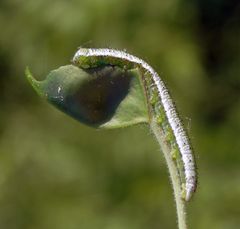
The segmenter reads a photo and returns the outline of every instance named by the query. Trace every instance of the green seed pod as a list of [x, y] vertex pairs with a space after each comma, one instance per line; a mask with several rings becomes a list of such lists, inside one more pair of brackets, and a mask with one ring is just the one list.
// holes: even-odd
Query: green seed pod
[[51, 72], [44, 81], [40, 82], [35, 80], [32, 76], [28, 69], [26, 72], [29, 80], [39, 95], [43, 96], [52, 104], [64, 112], [83, 123], [94, 127], [115, 128], [148, 121], [147, 106], [143, 92], [143, 90], [139, 80], [139, 74], [137, 69], [129, 70], [124, 70], [119, 67], [109, 65], [87, 69], [82, 69], [72, 65], [67, 65]]

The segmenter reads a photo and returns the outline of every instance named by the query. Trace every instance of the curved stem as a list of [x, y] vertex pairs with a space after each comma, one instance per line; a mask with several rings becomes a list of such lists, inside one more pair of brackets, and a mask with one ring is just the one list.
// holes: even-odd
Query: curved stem
[[179, 229], [187, 229], [186, 218], [185, 205], [185, 201], [182, 197], [181, 182], [176, 166], [171, 154], [171, 150], [165, 139], [165, 137], [157, 124], [155, 120], [152, 120], [150, 125], [153, 132], [160, 146], [165, 158], [168, 168], [170, 176], [171, 181], [173, 188], [177, 212], [178, 224]]

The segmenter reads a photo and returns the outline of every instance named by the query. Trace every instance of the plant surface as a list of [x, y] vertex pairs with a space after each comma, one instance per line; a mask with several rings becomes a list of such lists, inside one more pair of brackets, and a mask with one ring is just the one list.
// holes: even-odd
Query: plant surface
[[170, 177], [173, 187], [176, 204], [178, 219], [178, 224], [180, 229], [187, 229], [186, 218], [185, 205], [190, 199], [196, 188], [197, 180], [195, 162], [189, 139], [179, 118], [174, 104], [164, 83], [152, 67], [142, 60], [125, 52], [109, 49], [90, 49], [80, 48], [73, 58], [71, 65], [63, 66], [55, 70], [51, 71], [45, 80], [41, 82], [35, 80], [28, 69], [26, 71], [27, 78], [36, 91], [40, 96], [45, 98], [52, 104], [64, 112], [83, 123], [96, 128], [103, 128], [107, 129], [123, 127], [140, 123], [148, 123], [160, 145], [168, 166]]

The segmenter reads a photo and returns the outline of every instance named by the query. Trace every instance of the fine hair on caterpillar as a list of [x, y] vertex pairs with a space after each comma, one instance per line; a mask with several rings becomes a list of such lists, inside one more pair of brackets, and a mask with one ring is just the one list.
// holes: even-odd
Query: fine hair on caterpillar
[[[84, 69], [106, 64], [110, 64], [122, 67], [128, 69], [135, 68], [139, 68], [143, 72], [149, 74], [151, 78], [147, 90], [151, 90], [156, 87], [158, 97], [158, 101], [160, 101], [166, 116], [167, 121], [176, 141], [176, 144], [180, 153], [184, 171], [184, 176], [185, 183], [183, 188], [185, 192], [184, 191], [183, 198], [187, 201], [189, 201], [193, 193], [195, 192], [197, 183], [197, 177], [195, 165], [195, 161], [189, 139], [181, 121], [176, 110], [175, 106], [165, 85], [155, 70], [143, 60], [135, 56], [129, 54], [123, 51], [116, 50], [112, 49], [94, 49], [80, 48], [74, 56], [72, 61], [75, 65], [80, 67]], [[156, 114], [159, 112], [155, 110]]]

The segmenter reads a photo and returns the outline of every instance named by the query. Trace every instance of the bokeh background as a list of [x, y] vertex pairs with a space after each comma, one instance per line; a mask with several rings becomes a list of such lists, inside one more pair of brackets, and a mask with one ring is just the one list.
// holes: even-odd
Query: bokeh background
[[200, 229], [240, 229], [240, 2], [236, 0], [171, 0], [165, 1], [147, 0], [51, 0], [0, 0], [0, 96], [1, 100], [0, 117], [0, 229], [150, 229], [171, 229], [176, 228], [175, 208], [165, 162], [156, 142], [147, 126], [137, 126], [119, 130], [100, 131], [84, 126], [57, 110], [37, 96], [24, 77], [24, 68], [28, 65], [38, 79], [43, 79], [50, 70], [69, 63], [78, 47], [108, 47], [126, 50], [146, 60], [160, 73], [170, 89], [193, 142], [198, 165], [199, 185], [196, 195], [188, 207], [189, 228]]

